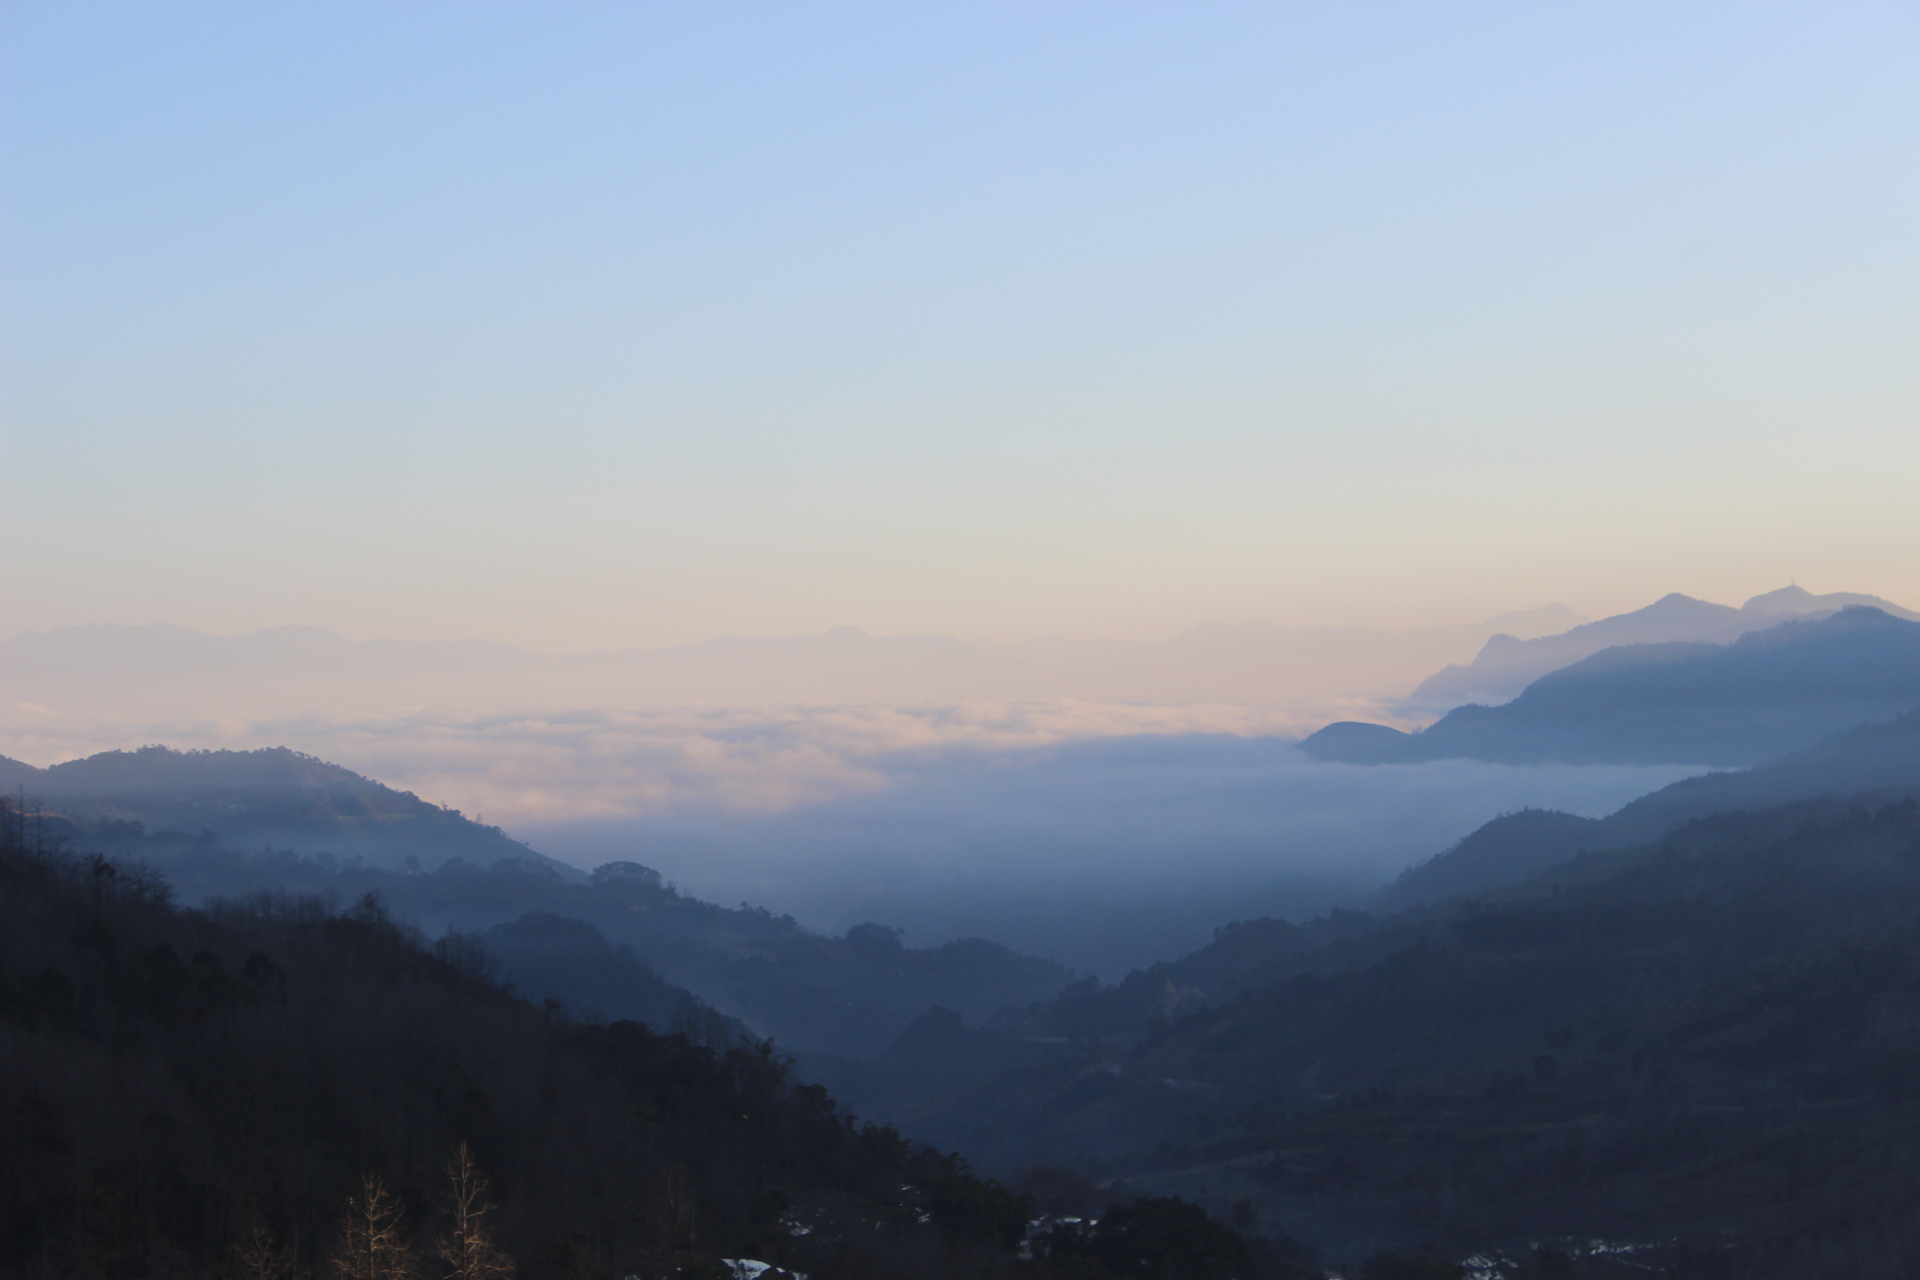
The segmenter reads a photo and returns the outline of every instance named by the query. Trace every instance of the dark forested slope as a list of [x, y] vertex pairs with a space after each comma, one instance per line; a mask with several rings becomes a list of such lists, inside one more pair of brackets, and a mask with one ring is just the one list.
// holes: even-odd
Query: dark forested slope
[[976, 1033], [1055, 1042], [1048, 1053], [895, 1108], [894, 1115], [923, 1135], [963, 1134], [986, 1159], [1074, 1161], [1131, 1189], [1253, 1204], [1262, 1218], [1341, 1257], [1426, 1242], [1449, 1254], [1524, 1255], [1537, 1241], [1619, 1241], [1654, 1273], [1770, 1277], [1906, 1276], [1920, 1268], [1920, 1236], [1909, 1210], [1920, 1183], [1920, 805], [1912, 796], [1874, 808], [1828, 799], [1701, 820], [1666, 842], [1633, 851], [1586, 855], [1498, 897], [1374, 918], [1348, 914], [1302, 928], [1263, 921], [1227, 930], [1208, 951], [1109, 988], [1086, 987]]
[[[1070, 1233], [1027, 1264], [1014, 1256], [1035, 1203], [885, 1129], [855, 1125], [818, 1086], [797, 1086], [772, 1046], [658, 1034], [634, 1022], [580, 1023], [528, 1005], [487, 981], [472, 940], [456, 937], [428, 950], [372, 898], [343, 913], [314, 900], [267, 895], [194, 913], [171, 907], [163, 882], [135, 867], [35, 850], [33, 823], [10, 809], [0, 816], [0, 1275], [86, 1279], [167, 1276], [364, 1280], [521, 1275], [529, 1280], [678, 1275], [724, 1280], [721, 1257], [752, 1257], [824, 1277], [1119, 1276], [1105, 1264], [1117, 1226]], [[1209, 1275], [1253, 1279], [1252, 1253], [1233, 1233], [1167, 1202], [1145, 1202], [1134, 1216], [1174, 1225], [1154, 1245], [1171, 1256], [1206, 1255]], [[441, 1253], [458, 1227], [448, 1166], [464, 1148], [487, 1183], [478, 1253]]]
[[[722, 907], [687, 897], [637, 862], [609, 863], [590, 875], [545, 859], [493, 828], [321, 761], [282, 749], [247, 752], [178, 752], [151, 746], [135, 752], [110, 752], [43, 770], [0, 760], [0, 784], [45, 806], [50, 830], [74, 851], [142, 861], [161, 870], [184, 902], [265, 889], [350, 901], [376, 891], [397, 915], [434, 933], [508, 928], [493, 937], [507, 973], [534, 995], [615, 1016], [662, 1008], [665, 984], [682, 988], [794, 1051], [861, 1054], [878, 1050], [931, 1006], [949, 1006], [977, 1019], [1005, 1006], [1048, 998], [1073, 979], [1063, 967], [980, 939], [957, 940], [932, 949], [905, 949], [894, 931], [871, 923], [838, 938], [824, 937], [762, 909]], [[635, 980], [628, 990], [599, 965], [609, 959]]]

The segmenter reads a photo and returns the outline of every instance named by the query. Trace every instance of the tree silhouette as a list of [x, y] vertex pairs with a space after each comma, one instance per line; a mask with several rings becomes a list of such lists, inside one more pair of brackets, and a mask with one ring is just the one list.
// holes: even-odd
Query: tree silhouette
[[414, 1280], [417, 1270], [416, 1259], [404, 1231], [402, 1206], [388, 1191], [379, 1174], [369, 1173], [363, 1177], [360, 1194], [350, 1198], [332, 1261], [332, 1271], [337, 1280]]
[[235, 1251], [234, 1268], [238, 1280], [298, 1280], [300, 1272], [297, 1266], [297, 1246], [284, 1246], [263, 1226], [257, 1225]]
[[462, 1141], [448, 1164], [451, 1228], [439, 1241], [439, 1254], [448, 1267], [450, 1280], [501, 1280], [514, 1274], [513, 1262], [498, 1248], [488, 1217], [495, 1212], [485, 1178], [471, 1158], [468, 1144]]

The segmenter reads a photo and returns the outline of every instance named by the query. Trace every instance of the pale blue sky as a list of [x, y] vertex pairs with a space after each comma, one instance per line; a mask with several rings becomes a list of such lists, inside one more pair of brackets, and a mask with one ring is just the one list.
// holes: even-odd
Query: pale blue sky
[[1158, 638], [1199, 619], [1415, 625], [1559, 600], [1601, 614], [1677, 589], [1733, 602], [1786, 580], [1920, 601], [1920, 13], [1910, 4], [1020, 5], [9, 4], [2, 10], [3, 630], [162, 619], [221, 632], [311, 622], [357, 637], [470, 635], [565, 650], [855, 626], [1009, 639], [1054, 631]]

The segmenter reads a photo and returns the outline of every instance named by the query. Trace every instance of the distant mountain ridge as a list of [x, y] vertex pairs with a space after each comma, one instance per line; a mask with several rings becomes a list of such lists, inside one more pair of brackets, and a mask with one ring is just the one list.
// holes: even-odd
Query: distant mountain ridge
[[1283, 627], [1268, 623], [1198, 624], [1166, 643], [1051, 638], [1016, 644], [977, 644], [939, 635], [876, 636], [852, 627], [787, 637], [722, 637], [661, 649], [572, 654], [536, 653], [490, 642], [350, 641], [317, 627], [287, 627], [222, 638], [163, 623], [137, 627], [97, 625], [21, 634], [0, 643], [0, 709], [25, 703], [63, 713], [101, 711], [121, 716], [222, 710], [253, 717], [418, 708], [472, 708], [808, 702], [897, 703], [1044, 698], [1167, 703], [1288, 701], [1333, 690], [1390, 698], [1442, 663], [1466, 659], [1496, 633], [1549, 634], [1584, 620], [1566, 606], [1551, 605], [1470, 623], [1391, 631], [1346, 627]]
[[1496, 707], [1460, 706], [1423, 731], [1408, 734], [1380, 725], [1341, 721], [1304, 739], [1302, 749], [1317, 759], [1372, 765], [1463, 757], [1499, 763], [1659, 763], [1744, 766], [1805, 747], [1853, 725], [1899, 714], [1920, 704], [1920, 625], [1872, 607], [1856, 605], [1815, 621], [1795, 620], [1743, 635], [1730, 644], [1690, 643], [1623, 645], [1602, 650], [1537, 680], [1512, 701]]
[[1644, 608], [1576, 626], [1560, 634], [1524, 639], [1504, 634], [1491, 637], [1470, 664], [1448, 666], [1424, 681], [1402, 702], [1408, 708], [1446, 709], [1469, 703], [1497, 703], [1515, 696], [1534, 680], [1612, 646], [1678, 642], [1728, 643], [1751, 631], [1769, 628], [1788, 618], [1823, 618], [1851, 606], [1868, 606], [1910, 621], [1920, 621], [1920, 615], [1873, 595], [1843, 592], [1817, 595], [1795, 585], [1753, 597], [1738, 609], [1673, 593]]

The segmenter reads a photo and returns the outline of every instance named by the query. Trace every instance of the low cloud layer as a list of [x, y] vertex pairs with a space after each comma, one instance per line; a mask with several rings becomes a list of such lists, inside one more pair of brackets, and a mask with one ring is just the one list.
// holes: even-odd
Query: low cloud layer
[[15, 703], [0, 719], [0, 752], [38, 765], [155, 742], [179, 748], [290, 746], [502, 824], [533, 820], [733, 816], [780, 812], [884, 788], [915, 754], [956, 750], [1010, 751], [1145, 734], [1297, 735], [1344, 714], [1378, 714], [1377, 705], [1355, 700], [1284, 706], [1144, 706], [1050, 701], [945, 705], [706, 706], [499, 712], [412, 711], [387, 715], [258, 717], [195, 715], [134, 717], [57, 712], [31, 703]]
[[1501, 812], [1534, 805], [1597, 815], [1691, 771], [1671, 768], [1506, 767], [1462, 761], [1375, 768], [1312, 763], [1290, 739], [1339, 708], [1149, 707], [1050, 702], [936, 707], [673, 708], [533, 714], [131, 723], [14, 708], [0, 728], [0, 751], [38, 764], [154, 740], [181, 747], [289, 745], [500, 825], [547, 854], [584, 866], [625, 858], [653, 865], [689, 892], [724, 903], [750, 901], [833, 933], [866, 919], [901, 926], [916, 946], [974, 933], [1108, 975], [1192, 948], [1229, 919], [1309, 915], [1359, 895]]
[[866, 919], [903, 927], [916, 946], [975, 933], [1109, 976], [1202, 945], [1220, 923], [1266, 915], [1300, 918], [1355, 899], [1500, 813], [1534, 805], [1598, 815], [1691, 771], [1671, 768], [1508, 767], [1458, 761], [1374, 769], [1308, 761], [1287, 740], [1209, 735], [1155, 735], [1012, 749], [961, 748], [903, 753], [875, 763], [885, 785], [777, 814], [528, 823], [521, 828], [543, 851], [584, 864], [631, 856], [655, 866], [692, 893], [722, 902], [752, 901], [832, 932]]

